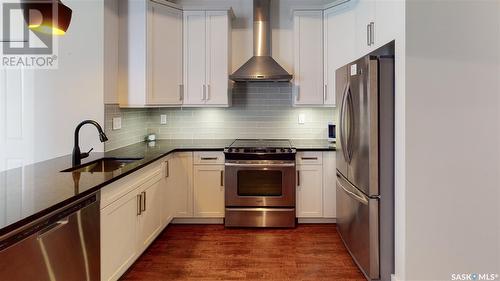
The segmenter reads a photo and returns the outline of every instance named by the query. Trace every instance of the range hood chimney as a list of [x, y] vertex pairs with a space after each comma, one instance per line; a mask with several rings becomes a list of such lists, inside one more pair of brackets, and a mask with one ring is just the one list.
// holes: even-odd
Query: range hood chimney
[[236, 82], [259, 81], [290, 81], [293, 77], [271, 57], [271, 36], [270, 13], [270, 0], [253, 0], [254, 10], [253, 43], [254, 56], [229, 77], [230, 79]]

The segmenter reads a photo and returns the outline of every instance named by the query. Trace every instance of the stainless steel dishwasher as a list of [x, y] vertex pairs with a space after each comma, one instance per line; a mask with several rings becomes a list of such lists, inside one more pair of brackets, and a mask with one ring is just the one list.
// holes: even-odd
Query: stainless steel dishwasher
[[35, 280], [46, 281], [44, 280], [98, 281], [100, 277], [100, 227], [99, 204], [99, 194], [94, 194], [50, 214], [13, 233], [0, 238], [0, 280], [30, 281]]

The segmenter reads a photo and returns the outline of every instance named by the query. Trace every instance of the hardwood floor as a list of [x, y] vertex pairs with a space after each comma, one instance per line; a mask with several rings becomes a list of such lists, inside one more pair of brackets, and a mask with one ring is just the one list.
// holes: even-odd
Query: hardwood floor
[[295, 229], [226, 229], [221, 225], [172, 225], [167, 228], [120, 280], [274, 280], [316, 280], [365, 280], [349, 255], [335, 229], [335, 225], [301, 225]]

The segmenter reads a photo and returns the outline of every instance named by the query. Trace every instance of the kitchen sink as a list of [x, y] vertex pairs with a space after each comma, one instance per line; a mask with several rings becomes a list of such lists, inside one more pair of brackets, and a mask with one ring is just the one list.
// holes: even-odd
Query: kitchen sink
[[141, 158], [103, 158], [84, 164], [80, 166], [70, 168], [62, 171], [63, 172], [88, 172], [92, 173], [101, 172], [111, 172], [122, 168], [134, 162], [143, 159]]

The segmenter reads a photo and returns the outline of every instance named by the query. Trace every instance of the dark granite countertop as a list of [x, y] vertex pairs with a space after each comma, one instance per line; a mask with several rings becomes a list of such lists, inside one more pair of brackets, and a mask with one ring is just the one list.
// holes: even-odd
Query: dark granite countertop
[[[61, 171], [71, 167], [71, 155], [60, 157], [26, 166], [21, 168], [0, 172], [0, 190], [4, 191], [0, 199], [0, 237], [54, 211], [78, 200], [97, 191], [101, 188], [173, 152], [180, 151], [205, 151], [210, 150], [221, 151], [235, 140], [157, 140], [154, 145], [143, 142], [131, 145], [104, 153], [92, 153], [90, 157], [82, 160], [82, 165], [104, 157], [137, 158], [141, 159], [113, 172], [96, 173], [74, 172], [65, 173]], [[329, 151], [336, 149], [325, 140], [292, 140], [293, 145], [300, 151]]]
[[323, 139], [294, 139], [292, 140], [291, 141], [293, 146], [299, 151], [335, 151], [336, 149], [335, 143], [331, 143], [327, 141], [329, 140]]

